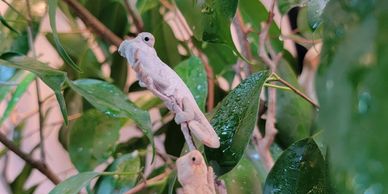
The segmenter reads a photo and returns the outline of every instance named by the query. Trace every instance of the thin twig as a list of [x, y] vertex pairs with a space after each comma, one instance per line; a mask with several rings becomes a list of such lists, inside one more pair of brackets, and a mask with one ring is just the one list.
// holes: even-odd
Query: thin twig
[[[39, 122], [38, 120], [39, 136], [39, 140], [41, 159], [44, 163], [46, 159], [45, 152], [44, 131], [43, 133], [44, 127], [44, 119], [42, 107], [42, 100], [40, 96], [40, 92], [39, 79], [38, 76], [35, 80], [37, 100], [38, 104]], [[31, 5], [29, 0], [26, 0], [27, 9], [28, 23], [27, 29], [29, 46], [32, 54], [32, 57], [36, 59], [36, 52], [34, 44], [34, 39], [32, 31], [32, 22]]]
[[281, 78], [276, 74], [273, 75], [277, 78], [276, 81], [278, 81], [285, 85], [289, 88], [294, 92], [306, 100], [310, 103], [316, 108], [319, 109], [319, 105], [303, 93], [289, 83], [283, 79]]
[[142, 182], [125, 193], [126, 194], [134, 194], [142, 190], [147, 187], [147, 186], [155, 183], [163, 179], [171, 173], [171, 170], [167, 169], [166, 171], [161, 174], [154, 177], [150, 179], [146, 180]]
[[143, 31], [143, 23], [141, 19], [141, 17], [140, 19], [136, 13], [135, 13], [130, 4], [128, 1], [129, 0], [124, 0], [125, 5], [128, 12], [132, 19], [137, 31], [137, 33], [139, 33]]
[[96, 33], [104, 39], [109, 42], [118, 47], [120, 47], [119, 46], [123, 40], [115, 34], [102, 23], [94, 16], [83, 6], [77, 1], [75, 0], [62, 0], [65, 2], [69, 5], [87, 26], [89, 27]]
[[[258, 151], [264, 162], [263, 163], [268, 171], [273, 167], [274, 163], [272, 156], [270, 152], [270, 147], [272, 144], [277, 133], [277, 129], [275, 128], [276, 118], [276, 88], [268, 88], [268, 106], [266, 122], [265, 127], [265, 135], [258, 143]], [[259, 44], [260, 48], [259, 55], [264, 62], [270, 68], [271, 72], [276, 72], [276, 68], [277, 64], [281, 57], [281, 54], [276, 54], [268, 41], [268, 35], [269, 29], [273, 21], [274, 14], [273, 12], [275, 5], [275, 0], [273, 0], [270, 7], [268, 19], [266, 23], [262, 26], [262, 30], [259, 35]], [[269, 54], [271, 57], [270, 59]]]
[[57, 183], [58, 185], [61, 181], [51, 169], [43, 163], [30, 157], [28, 154], [22, 151], [11, 141], [7, 138], [5, 134], [1, 133], [0, 134], [0, 142], [6, 147], [17, 155], [21, 158], [27, 163], [29, 164], [34, 168], [38, 170], [44, 175], [52, 182], [57, 185]]

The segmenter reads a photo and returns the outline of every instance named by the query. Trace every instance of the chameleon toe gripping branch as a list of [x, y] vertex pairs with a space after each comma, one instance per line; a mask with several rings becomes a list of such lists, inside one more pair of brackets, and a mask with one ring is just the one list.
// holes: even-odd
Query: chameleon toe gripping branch
[[214, 148], [218, 148], [220, 144], [218, 136], [209, 122], [199, 108], [192, 94], [181, 78], [167, 65], [161, 61], [153, 47], [155, 42], [153, 35], [146, 32], [141, 33], [135, 38], [131, 40], [126, 40], [122, 42], [118, 50], [121, 56], [127, 58], [128, 62], [136, 73], [141, 87], [145, 87], [162, 100], [163, 100], [166, 106], [171, 112], [175, 113], [175, 122], [181, 125], [181, 129], [183, 133], [190, 150], [195, 150], [195, 146], [191, 137], [190, 132], [204, 144], [209, 147]]

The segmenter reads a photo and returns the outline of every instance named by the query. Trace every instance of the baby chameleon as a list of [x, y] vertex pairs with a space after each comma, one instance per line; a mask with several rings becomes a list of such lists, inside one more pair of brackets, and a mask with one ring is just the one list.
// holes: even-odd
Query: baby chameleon
[[203, 158], [201, 154], [198, 150], [194, 150], [181, 157], [176, 161], [178, 180], [181, 184], [183, 188], [183, 194], [215, 194], [214, 175], [212, 167], [207, 167]]
[[209, 147], [216, 148], [220, 146], [219, 138], [211, 125], [199, 108], [192, 94], [181, 78], [170, 67], [160, 60], [153, 46], [154, 46], [155, 40], [152, 34], [145, 32], [141, 33], [135, 38], [131, 40], [126, 40], [122, 42], [118, 50], [121, 56], [125, 57], [136, 73], [139, 80], [139, 86], [147, 88], [164, 101], [168, 109], [176, 114], [175, 119], [176, 123], [181, 125], [183, 129], [187, 130], [186, 123], [192, 134], [193, 134], [204, 144]]

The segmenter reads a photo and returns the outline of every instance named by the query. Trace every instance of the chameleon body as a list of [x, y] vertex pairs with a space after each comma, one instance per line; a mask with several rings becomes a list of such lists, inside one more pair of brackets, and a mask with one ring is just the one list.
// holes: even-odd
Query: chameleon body
[[[161, 61], [153, 47], [155, 41], [153, 35], [146, 32], [141, 33], [135, 38], [131, 40], [126, 40], [122, 42], [118, 50], [121, 56], [125, 57], [136, 73], [141, 87], [146, 87], [156, 95], [163, 100], [169, 110], [175, 113], [175, 120], [177, 123], [182, 125], [182, 130], [187, 129], [198, 138], [202, 143], [209, 147], [218, 148], [220, 145], [219, 139], [213, 128], [198, 106], [191, 92], [181, 78], [167, 65]], [[185, 134], [186, 141], [188, 139]]]

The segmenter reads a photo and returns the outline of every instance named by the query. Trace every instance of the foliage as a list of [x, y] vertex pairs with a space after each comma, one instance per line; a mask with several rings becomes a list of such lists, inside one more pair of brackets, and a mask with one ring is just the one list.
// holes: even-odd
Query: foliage
[[[140, 193], [175, 193], [179, 185], [174, 165], [175, 157], [185, 153], [184, 137], [166, 107], [146, 89], [140, 87], [125, 59], [116, 52], [117, 45], [111, 38], [132, 38], [142, 31], [150, 31], [156, 38], [155, 49], [159, 57], [179, 75], [188, 87], [220, 138], [221, 146], [215, 150], [196, 142], [208, 165], [212, 166], [219, 179], [224, 180], [228, 193], [384, 193], [388, 186], [386, 145], [385, 140], [388, 110], [386, 86], [388, 39], [388, 2], [381, 0], [370, 1], [330, 0], [277, 0], [277, 8], [282, 16], [298, 6], [298, 16], [289, 15], [296, 23], [295, 34], [285, 34], [276, 17], [274, 22], [267, 24], [270, 5], [255, 0], [139, 0], [135, 3], [115, 0], [29, 0], [11, 2], [0, 16], [0, 112], [1, 137], [7, 137], [3, 132], [3, 127], [12, 133], [13, 149], [21, 149], [32, 115], [15, 121], [19, 103], [27, 95], [30, 88], [36, 89], [36, 94], [41, 98], [42, 92], [34, 81], [42, 81], [49, 89], [62, 116], [58, 138], [77, 172], [53, 188], [49, 193], [123, 193], [142, 184], [143, 179], [161, 178], [150, 182]], [[27, 183], [37, 166], [49, 169], [48, 161], [41, 157], [43, 163], [27, 161], [13, 180], [4, 179], [5, 186], [13, 193], [34, 193], [41, 184], [33, 185]], [[48, 41], [64, 63], [58, 68], [42, 60], [36, 49], [37, 36]], [[48, 100], [38, 98], [39, 127], [39, 134], [45, 139], [43, 132], [57, 129], [51, 125], [52, 107], [47, 108]], [[316, 109], [303, 97], [289, 88], [311, 95], [306, 86], [298, 82], [309, 70], [312, 83], [316, 74], [316, 87], [320, 108]], [[277, 133], [273, 143], [264, 148], [275, 162], [272, 168], [266, 168], [267, 160], [261, 143], [271, 136], [266, 129], [268, 114], [275, 114]], [[303, 54], [286, 49], [285, 38], [305, 49], [318, 52], [321, 61], [318, 68]], [[276, 75], [271, 72], [268, 63], [257, 54], [264, 49], [274, 62], [278, 57]], [[26, 157], [37, 158], [37, 149], [44, 156], [46, 143], [38, 142]], [[276, 88], [275, 113], [270, 113], [269, 87]], [[259, 36], [270, 24], [266, 43], [261, 44]], [[45, 16], [49, 17], [50, 32], [41, 31]], [[0, 158], [8, 163], [8, 149], [0, 149]], [[276, 82], [277, 75], [291, 85], [287, 87]], [[68, 26], [68, 32], [59, 31], [59, 24]], [[322, 41], [324, 46], [321, 53], [319, 46]]]

